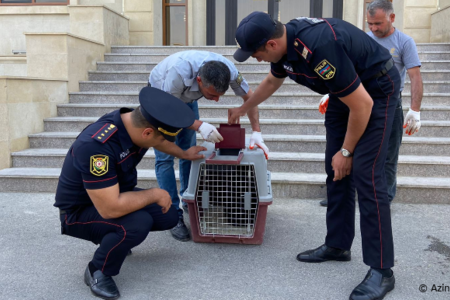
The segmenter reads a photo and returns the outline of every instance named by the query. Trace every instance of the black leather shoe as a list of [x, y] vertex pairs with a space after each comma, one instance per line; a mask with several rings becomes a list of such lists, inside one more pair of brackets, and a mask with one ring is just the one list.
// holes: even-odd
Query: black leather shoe
[[320, 205], [324, 207], [327, 207], [328, 203], [328, 201], [329, 200], [325, 199], [321, 201], [320, 200]]
[[386, 294], [394, 289], [395, 285], [395, 278], [393, 273], [390, 277], [383, 277], [381, 273], [373, 269], [370, 269], [367, 274], [363, 281], [353, 290], [349, 298], [351, 300], [380, 300], [384, 298]]
[[190, 240], [190, 236], [189, 231], [184, 222], [183, 218], [180, 218], [178, 224], [173, 228], [170, 231], [172, 235], [176, 240], [183, 241], [188, 241]]
[[114, 281], [111, 276], [104, 275], [100, 270], [95, 271], [92, 276], [89, 270], [89, 265], [85, 271], [84, 278], [84, 282], [89, 286], [91, 291], [94, 296], [104, 299], [119, 299], [120, 295], [119, 291]]
[[297, 255], [297, 260], [304, 262], [317, 263], [333, 260], [336, 261], [351, 261], [351, 250], [343, 250], [329, 247], [324, 244], [316, 249], [308, 250]]

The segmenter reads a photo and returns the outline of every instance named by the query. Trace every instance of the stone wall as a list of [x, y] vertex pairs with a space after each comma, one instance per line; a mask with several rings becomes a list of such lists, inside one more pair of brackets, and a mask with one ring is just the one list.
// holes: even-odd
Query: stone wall
[[69, 6], [68, 11], [70, 15], [70, 33], [79, 36], [92, 40], [97, 41], [105, 45], [105, 51], [110, 52], [111, 45], [129, 45], [129, 19], [105, 6], [77, 6]]
[[[154, 14], [153, 5], [154, 0], [124, 0], [124, 15], [130, 19], [129, 28], [129, 45], [154, 45], [153, 18]], [[162, 8], [159, 14], [159, 16], [162, 12]]]
[[12, 50], [25, 50], [26, 46], [24, 32], [69, 32], [70, 25], [69, 22], [68, 6], [0, 6], [0, 35], [1, 39], [0, 46], [0, 55], [12, 55]]
[[103, 61], [105, 48], [103, 44], [66, 33], [26, 33], [27, 41], [27, 72], [28, 76], [41, 78], [52, 79], [62, 78], [68, 80], [68, 91], [74, 92], [79, 90], [79, 81], [87, 80], [88, 71], [96, 70], [96, 61]]
[[446, 43], [450, 42], [450, 24], [448, 21], [450, 18], [450, 6], [448, 6], [432, 14], [431, 19], [431, 35], [430, 42], [435, 43], [440, 43], [444, 42]]
[[68, 103], [68, 89], [67, 80], [52, 80], [35, 78], [17, 77], [0, 77], [0, 125], [2, 129], [0, 132], [0, 169], [11, 167], [11, 152], [13, 152], [29, 148], [28, 134], [41, 132], [45, 129], [43, 119], [56, 115], [56, 103]]
[[431, 30], [431, 15], [438, 10], [437, 9], [438, 0], [404, 0], [403, 27], [403, 32], [410, 36], [414, 39], [416, 43], [426, 43], [430, 42]]

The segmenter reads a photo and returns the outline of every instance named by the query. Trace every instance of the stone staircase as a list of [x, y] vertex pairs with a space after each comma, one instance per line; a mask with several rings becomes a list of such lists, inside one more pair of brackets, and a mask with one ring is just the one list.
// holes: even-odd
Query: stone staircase
[[[156, 64], [169, 54], [188, 49], [199, 49], [220, 53], [231, 60], [235, 47], [157, 47], [122, 46], [112, 48], [112, 53], [105, 55], [105, 62], [97, 62], [97, 71], [89, 73], [89, 81], [80, 82], [80, 92], [70, 94], [70, 103], [58, 105], [58, 117], [44, 119], [45, 132], [29, 135], [30, 149], [12, 153], [12, 168], [0, 170], [0, 192], [54, 192], [66, 152], [81, 130], [104, 114], [124, 106], [137, 107], [139, 90], [146, 85], [149, 73]], [[260, 121], [264, 139], [271, 152], [267, 167], [272, 173], [272, 185], [274, 197], [305, 199], [326, 197], [324, 162], [325, 136], [324, 117], [318, 111], [318, 103], [321, 96], [287, 79], [282, 88], [260, 106]], [[422, 64], [422, 75], [424, 82], [424, 96], [422, 108], [422, 128], [417, 135], [404, 137], [398, 169], [398, 193], [395, 201], [413, 203], [450, 203], [450, 44], [419, 44], [418, 49]], [[242, 99], [228, 91], [217, 104], [203, 99], [199, 101], [201, 119], [215, 125], [227, 122], [227, 108], [242, 104]], [[248, 62], [236, 63], [237, 67], [249, 83], [252, 89], [256, 88], [269, 70], [269, 65], [252, 59]], [[157, 187], [154, 171], [154, 153], [150, 149], [139, 166], [139, 187]], [[403, 92], [404, 110], [408, 111], [410, 100], [410, 85], [408, 81]], [[241, 122], [250, 134], [249, 120], [245, 118]], [[203, 141], [197, 135], [198, 143]]]

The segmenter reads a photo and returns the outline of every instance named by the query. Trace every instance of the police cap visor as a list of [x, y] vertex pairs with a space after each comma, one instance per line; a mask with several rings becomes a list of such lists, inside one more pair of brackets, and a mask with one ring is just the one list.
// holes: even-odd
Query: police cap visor
[[174, 142], [179, 132], [184, 128], [190, 127], [195, 122], [195, 116], [193, 111], [183, 102], [179, 99], [161, 90], [150, 87], [144, 87], [139, 94], [139, 100], [141, 108], [141, 112], [148, 122], [152, 125], [163, 135], [165, 139], [171, 142]]

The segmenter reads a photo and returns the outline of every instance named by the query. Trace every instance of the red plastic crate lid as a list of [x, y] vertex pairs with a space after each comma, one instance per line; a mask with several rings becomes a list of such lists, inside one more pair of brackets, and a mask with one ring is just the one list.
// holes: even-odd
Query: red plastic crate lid
[[215, 144], [216, 149], [245, 149], [245, 128], [241, 128], [241, 124], [220, 124], [218, 130], [223, 137], [223, 141]]

